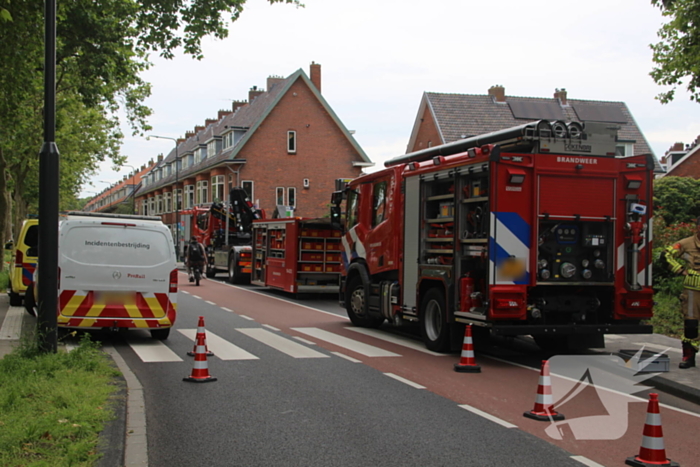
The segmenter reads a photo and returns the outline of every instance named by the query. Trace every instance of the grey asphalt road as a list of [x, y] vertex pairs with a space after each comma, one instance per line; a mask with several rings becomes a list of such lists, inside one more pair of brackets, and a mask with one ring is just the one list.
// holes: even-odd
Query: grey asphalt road
[[208, 330], [256, 355], [259, 359], [225, 361], [212, 356], [208, 361], [209, 371], [219, 381], [201, 384], [186, 383], [181, 380], [192, 371], [192, 359], [185, 356], [193, 342], [175, 330], [167, 342], [168, 347], [182, 357], [184, 361], [145, 363], [126, 343], [115, 340], [114, 345], [144, 386], [150, 466], [387, 466], [509, 466], [515, 463], [520, 466], [581, 466], [569, 453], [521, 430], [506, 428], [462, 409], [452, 401], [422, 389], [415, 388], [362, 364], [349, 361], [318, 347], [309, 346], [329, 358], [292, 358], [233, 329], [238, 328], [260, 328], [259, 324], [182, 293], [179, 298], [180, 315], [176, 327], [196, 327], [197, 316], [204, 315]]

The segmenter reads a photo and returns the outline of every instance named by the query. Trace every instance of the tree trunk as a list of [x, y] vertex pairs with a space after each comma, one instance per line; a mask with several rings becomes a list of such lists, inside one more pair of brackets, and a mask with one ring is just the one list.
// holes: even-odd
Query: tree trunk
[[6, 234], [8, 221], [9, 206], [8, 204], [6, 171], [7, 165], [2, 148], [0, 148], [0, 240], [3, 252], [2, 261], [0, 261], [0, 271], [5, 270], [4, 251], [4, 246], [7, 240]]

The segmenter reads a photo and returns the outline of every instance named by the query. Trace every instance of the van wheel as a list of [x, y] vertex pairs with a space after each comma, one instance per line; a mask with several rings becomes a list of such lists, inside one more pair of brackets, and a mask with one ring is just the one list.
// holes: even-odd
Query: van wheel
[[17, 293], [10, 291], [9, 294], [9, 298], [10, 306], [21, 306], [22, 304], [22, 296]]
[[421, 302], [420, 313], [420, 325], [421, 331], [425, 345], [430, 350], [438, 352], [444, 352], [449, 350], [450, 325], [447, 324], [445, 298], [443, 292], [437, 288], [431, 288], [424, 296]]
[[155, 329], [150, 331], [152, 338], [158, 340], [165, 340], [169, 337], [170, 331], [171, 328], [164, 328], [162, 329]]
[[34, 283], [29, 284], [25, 293], [24, 304], [25, 309], [30, 316], [36, 317], [37, 313], [35, 309], [36, 305], [34, 298]]

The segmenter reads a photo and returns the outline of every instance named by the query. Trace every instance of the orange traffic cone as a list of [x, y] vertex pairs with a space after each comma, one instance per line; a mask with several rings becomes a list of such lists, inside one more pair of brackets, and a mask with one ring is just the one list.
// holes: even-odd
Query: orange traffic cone
[[547, 360], [543, 360], [541, 370], [535, 404], [533, 410], [524, 413], [524, 416], [539, 421], [554, 421], [563, 420], [565, 416], [553, 410], [553, 401], [549, 368], [549, 364]]
[[454, 364], [454, 371], [459, 372], [471, 372], [475, 373], [481, 371], [481, 367], [476, 364], [475, 360], [471, 324], [467, 324], [465, 327], [465, 333], [461, 355], [459, 363]]
[[218, 379], [209, 375], [206, 350], [203, 336], [198, 335], [197, 340], [196, 350], [193, 368], [191, 375], [188, 377], [183, 378], [183, 381], [194, 382], [206, 382], [215, 381]]
[[679, 464], [666, 458], [663, 437], [661, 419], [658, 400], [658, 394], [654, 393], [650, 393], [650, 397], [640, 450], [638, 456], [626, 458], [625, 464], [636, 467], [679, 467]]
[[208, 349], [206, 342], [206, 334], [204, 320], [203, 316], [200, 316], [199, 319], [197, 332], [194, 345], [193, 350], [187, 353], [188, 356], [196, 356], [196, 351], [200, 336], [201, 336], [204, 342], [205, 350], [207, 356], [212, 356], [215, 354]]

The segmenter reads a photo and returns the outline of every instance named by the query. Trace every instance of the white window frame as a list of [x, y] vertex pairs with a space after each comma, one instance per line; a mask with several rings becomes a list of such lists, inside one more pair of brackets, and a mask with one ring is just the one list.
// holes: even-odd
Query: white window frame
[[171, 192], [167, 192], [163, 194], [164, 198], [164, 213], [168, 213], [172, 212], [172, 196]]
[[218, 198], [219, 202], [225, 202], [225, 175], [217, 175], [212, 177], [211, 181], [212, 191], [212, 203]]
[[288, 132], [287, 130], [287, 153], [290, 154], [296, 154], [297, 150], [297, 132], [293, 130], [289, 130]]
[[283, 187], [276, 187], [275, 202], [275, 206], [282, 205], [284, 205], [285, 199], [285, 188]]
[[195, 195], [195, 186], [190, 184], [191, 185], [185, 185], [185, 200], [184, 198], [185, 204], [185, 209], [190, 209], [194, 207]]
[[151, 214], [152, 215], [156, 215], [155, 206], [155, 197], [150, 197], [149, 200], [149, 211]]
[[286, 206], [295, 207], [296, 207], [297, 193], [296, 187], [288, 187], [286, 191]]
[[144, 215], [148, 215], [148, 203], [147, 199], [143, 199], [141, 203], [142, 212], [139, 214]]
[[164, 211], [163, 200], [163, 198], [162, 194], [156, 196], [156, 214], [162, 214]]
[[246, 184], [250, 184], [250, 192], [248, 193], [247, 189], [246, 192], [248, 196], [251, 201], [255, 199], [254, 194], [254, 181], [252, 180], [242, 180], [241, 185], [244, 189], [245, 191], [245, 186]]
[[174, 204], [173, 206], [174, 210], [179, 211], [183, 209], [183, 205], [182, 203], [183, 199], [182, 195], [183, 191], [182, 189], [178, 189], [174, 198]]

